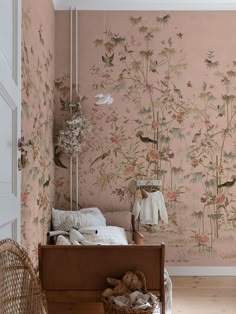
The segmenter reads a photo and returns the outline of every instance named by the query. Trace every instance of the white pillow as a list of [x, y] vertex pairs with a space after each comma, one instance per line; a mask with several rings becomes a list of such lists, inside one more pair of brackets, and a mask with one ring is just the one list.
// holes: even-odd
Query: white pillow
[[[106, 226], [106, 220], [99, 209], [97, 208], [86, 208], [76, 211], [66, 211], [52, 208], [52, 226], [53, 230], [59, 230], [61, 225], [64, 225], [68, 221], [74, 226], [81, 228], [92, 226]], [[72, 226], [68, 226], [70, 230], [70, 228]], [[60, 229], [64, 230], [63, 228]]]
[[[112, 245], [110, 244], [117, 245], [128, 245], [128, 241], [126, 235], [125, 230], [122, 228], [114, 226], [90, 226], [92, 227], [83, 228], [79, 230], [82, 234], [86, 240], [93, 242], [97, 244], [103, 244]], [[97, 230], [97, 233], [93, 232], [90, 232], [93, 230]]]

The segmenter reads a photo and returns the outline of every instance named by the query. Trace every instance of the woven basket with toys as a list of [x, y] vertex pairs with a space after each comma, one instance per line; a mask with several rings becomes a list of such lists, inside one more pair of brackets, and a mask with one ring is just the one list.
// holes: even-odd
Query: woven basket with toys
[[147, 291], [146, 286], [146, 281], [145, 277], [143, 273], [139, 271], [129, 271], [124, 274], [121, 280], [112, 278], [107, 278], [107, 283], [109, 284], [110, 288], [105, 289], [102, 295], [102, 299], [105, 314], [153, 314], [156, 308], [158, 307], [159, 301], [157, 297]]

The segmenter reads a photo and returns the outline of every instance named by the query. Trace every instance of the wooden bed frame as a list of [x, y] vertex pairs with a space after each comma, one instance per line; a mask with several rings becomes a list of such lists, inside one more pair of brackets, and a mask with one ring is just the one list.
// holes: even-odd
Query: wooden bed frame
[[45, 291], [48, 304], [48, 308], [49, 314], [79, 314], [100, 314], [104, 313], [102, 304], [100, 301], [101, 293], [107, 286], [106, 277], [120, 278], [127, 270], [139, 270], [145, 274], [147, 285], [147, 289], [157, 295], [162, 303], [162, 309], [161, 314], [165, 314], [164, 268], [165, 244], [159, 245], [105, 245], [83, 246], [69, 246], [39, 245], [39, 272], [42, 286]]

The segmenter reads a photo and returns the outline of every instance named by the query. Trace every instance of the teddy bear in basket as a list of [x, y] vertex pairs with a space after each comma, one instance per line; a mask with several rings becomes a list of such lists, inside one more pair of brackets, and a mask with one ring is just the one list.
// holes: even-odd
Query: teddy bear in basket
[[158, 301], [157, 297], [148, 292], [146, 288], [146, 282], [145, 277], [143, 273], [139, 271], [127, 271], [121, 280], [116, 279], [112, 278], [107, 278], [108, 284], [114, 288], [106, 288], [102, 295], [102, 300], [104, 307], [105, 313], [125, 313], [119, 310], [124, 308], [129, 309], [129, 313], [136, 313], [140, 310], [145, 310], [145, 314], [152, 313], [154, 308], [158, 305]]
[[133, 271], [129, 271], [124, 274], [124, 275], [121, 280], [113, 278], [107, 278], [107, 281], [109, 285], [114, 288], [109, 288], [105, 289], [102, 295], [103, 297], [108, 298], [112, 296], [115, 296], [128, 295], [133, 292], [139, 290], [143, 290], [141, 291], [146, 292], [146, 283], [144, 275], [141, 272], [137, 271], [131, 272]]

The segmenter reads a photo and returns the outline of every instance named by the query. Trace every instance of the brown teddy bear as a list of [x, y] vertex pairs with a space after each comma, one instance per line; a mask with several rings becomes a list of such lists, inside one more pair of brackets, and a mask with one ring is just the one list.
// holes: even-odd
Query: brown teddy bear
[[139, 290], [143, 290], [141, 291], [146, 292], [146, 283], [144, 275], [140, 272], [139, 271], [131, 272], [133, 271], [129, 271], [124, 274], [124, 275], [121, 280], [116, 279], [112, 278], [107, 278], [107, 281], [109, 285], [113, 287], [114, 288], [109, 288], [105, 289], [102, 295], [103, 297], [108, 298], [112, 296], [115, 296], [128, 295], [134, 291]]

